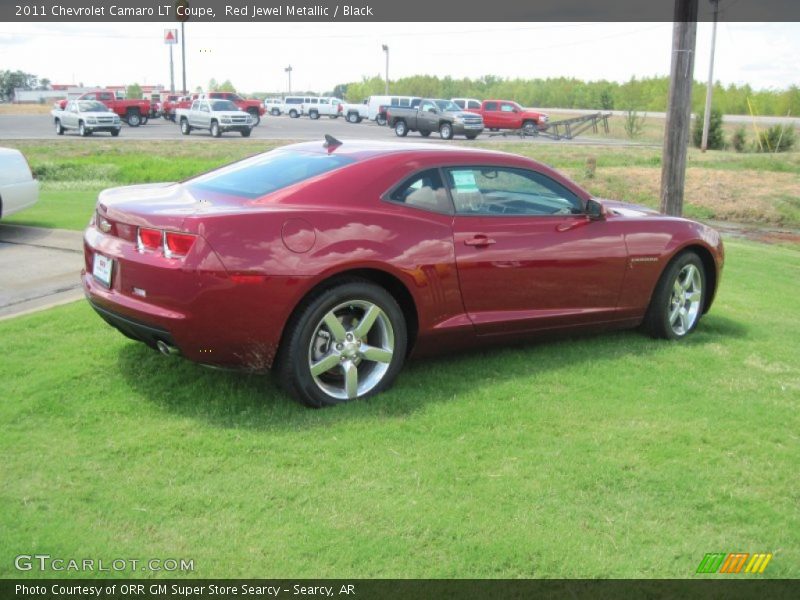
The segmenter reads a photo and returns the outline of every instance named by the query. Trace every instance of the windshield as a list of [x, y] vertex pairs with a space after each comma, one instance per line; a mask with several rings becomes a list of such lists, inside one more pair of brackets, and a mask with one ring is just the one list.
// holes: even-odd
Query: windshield
[[108, 112], [109, 110], [105, 105], [100, 102], [96, 101], [80, 101], [78, 103], [79, 111], [84, 112]]
[[353, 159], [335, 155], [290, 151], [268, 152], [217, 170], [188, 181], [190, 191], [207, 191], [255, 199], [280, 189], [352, 163]]
[[230, 100], [214, 100], [210, 102], [212, 111], [239, 111], [238, 107]]
[[441, 111], [461, 111], [461, 108], [453, 102], [449, 100], [435, 100], [436, 104]]

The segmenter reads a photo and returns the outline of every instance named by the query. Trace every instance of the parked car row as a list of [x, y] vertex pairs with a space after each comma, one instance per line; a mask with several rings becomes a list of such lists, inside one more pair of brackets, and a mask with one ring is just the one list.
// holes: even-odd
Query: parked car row
[[[472, 140], [485, 128], [491, 131], [508, 130], [521, 130], [528, 134], [534, 134], [548, 127], [548, 114], [522, 107], [514, 101], [495, 99], [482, 101], [474, 98], [428, 99], [427, 115], [421, 115], [424, 125], [417, 129], [417, 111], [424, 98], [411, 96], [374, 95], [359, 103], [349, 103], [330, 97], [288, 96], [284, 98], [272, 98], [264, 101], [264, 109], [274, 116], [286, 114], [294, 118], [305, 116], [315, 119], [322, 115], [327, 115], [333, 119], [340, 115], [353, 124], [368, 120], [394, 128], [398, 136], [405, 136], [410, 131], [418, 131], [425, 136], [444, 127], [444, 136], [465, 135]], [[431, 117], [431, 109], [440, 114], [436, 120]], [[477, 115], [481, 120], [481, 126], [477, 125], [476, 119], [469, 115]], [[456, 121], [456, 113], [460, 113]], [[433, 128], [434, 120], [437, 127]]]

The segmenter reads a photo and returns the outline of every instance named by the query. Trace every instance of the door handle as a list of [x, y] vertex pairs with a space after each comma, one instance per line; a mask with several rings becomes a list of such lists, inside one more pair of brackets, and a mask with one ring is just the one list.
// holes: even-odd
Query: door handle
[[497, 242], [483, 234], [479, 234], [470, 239], [465, 239], [464, 244], [468, 246], [478, 247], [482, 247], [494, 244]]

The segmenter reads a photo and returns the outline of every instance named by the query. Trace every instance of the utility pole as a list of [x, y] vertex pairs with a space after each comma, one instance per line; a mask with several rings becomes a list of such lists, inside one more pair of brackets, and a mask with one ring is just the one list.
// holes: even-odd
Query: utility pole
[[386, 55], [385, 81], [385, 95], [389, 95], [389, 49], [388, 45], [384, 44], [383, 43], [382, 48]]
[[291, 95], [291, 75], [292, 69], [291, 64], [284, 69], [284, 70], [288, 75], [288, 94]]
[[660, 208], [662, 213], [678, 216], [682, 215], [687, 149], [691, 119], [691, 100], [698, 7], [698, 0], [675, 0], [675, 6], [673, 30], [670, 89], [666, 118], [662, 163]]
[[182, 77], [183, 93], [184, 95], [188, 93], [186, 79], [186, 65], [185, 42], [185, 22], [181, 20], [181, 43], [182, 65]]
[[712, 34], [709, 73], [707, 86], [702, 137], [701, 148], [701, 152], [706, 152], [707, 148], [710, 123], [710, 114], [712, 101], [713, 85], [713, 77], [715, 50], [715, 45], [719, 6], [719, 0], [709, 0], [714, 6], [714, 16]]

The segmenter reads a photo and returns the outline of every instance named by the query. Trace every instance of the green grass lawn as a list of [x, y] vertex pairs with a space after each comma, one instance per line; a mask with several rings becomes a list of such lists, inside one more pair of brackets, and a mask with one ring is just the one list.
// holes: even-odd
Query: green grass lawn
[[771, 552], [775, 555], [763, 577], [800, 577], [798, 452], [800, 425], [800, 324], [797, 308], [800, 277], [800, 250], [730, 241], [721, 290], [715, 306], [686, 343], [659, 342], [632, 331], [514, 347], [410, 363], [391, 390], [375, 398], [328, 410], [307, 410], [289, 400], [269, 377], [214, 371], [177, 359], [167, 359], [111, 330], [82, 302], [0, 323], [4, 359], [0, 363], [0, 577], [19, 577], [12, 560], [18, 554], [46, 553], [58, 558], [194, 558], [195, 577], [691, 577], [706, 552]]

